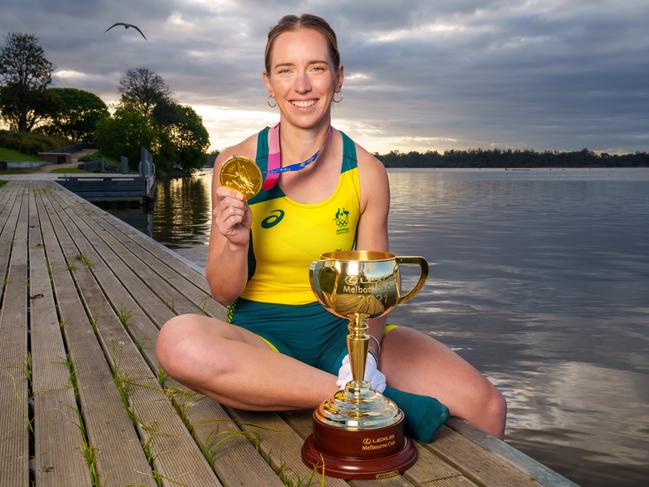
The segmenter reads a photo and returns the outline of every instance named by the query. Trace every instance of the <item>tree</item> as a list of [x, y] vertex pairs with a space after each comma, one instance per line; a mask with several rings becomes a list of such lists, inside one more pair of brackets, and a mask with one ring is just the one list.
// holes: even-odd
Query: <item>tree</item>
[[160, 142], [161, 148], [159, 156], [163, 159], [167, 156], [173, 157], [173, 161], [164, 161], [168, 167], [175, 163], [184, 172], [189, 172], [203, 166], [205, 162], [205, 152], [209, 144], [209, 135], [203, 124], [199, 115], [189, 106], [184, 106], [168, 101], [164, 101], [157, 104], [153, 112], [153, 118], [160, 127], [162, 134]]
[[118, 159], [122, 155], [128, 156], [130, 169], [137, 169], [140, 156], [140, 146], [150, 148], [158, 144], [159, 132], [147, 117], [127, 105], [122, 105], [115, 112], [112, 118], [108, 117], [101, 119], [97, 124], [95, 135], [95, 142], [99, 150], [107, 156]]
[[21, 131], [30, 131], [36, 123], [46, 116], [45, 112], [52, 108], [48, 105], [53, 101], [45, 92], [46, 88], [51, 82], [51, 75], [54, 67], [52, 63], [45, 58], [43, 50], [38, 43], [38, 39], [33, 35], [29, 34], [9, 33], [6, 39], [6, 44], [0, 51], [0, 110], [4, 119], [9, 123], [11, 128]]
[[98, 122], [109, 115], [106, 105], [99, 97], [90, 92], [73, 88], [52, 88], [47, 90], [56, 100], [49, 115], [48, 123], [40, 129], [45, 133], [62, 137], [81, 142], [89, 142], [93, 141], [96, 128]]
[[168, 86], [161, 76], [147, 68], [141, 67], [132, 70], [128, 70], [125, 76], [119, 80], [119, 89], [122, 103], [129, 105], [142, 114], [146, 116], [151, 116], [154, 108], [158, 103], [169, 100], [170, 91]]

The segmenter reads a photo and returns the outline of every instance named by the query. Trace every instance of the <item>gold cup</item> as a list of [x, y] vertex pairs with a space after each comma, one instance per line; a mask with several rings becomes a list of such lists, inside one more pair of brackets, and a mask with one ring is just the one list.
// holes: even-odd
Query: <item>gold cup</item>
[[[336, 251], [323, 254], [320, 260], [312, 263], [309, 271], [311, 287], [319, 302], [332, 314], [349, 320], [347, 342], [353, 378], [345, 387], [320, 405], [313, 413], [313, 434], [307, 438], [302, 449], [302, 459], [309, 467], [324, 468], [327, 475], [351, 479], [371, 479], [392, 476], [404, 471], [416, 462], [417, 454], [410, 440], [404, 436], [404, 414], [393, 401], [372, 389], [364, 378], [368, 347], [367, 320], [384, 316], [396, 306], [409, 300], [421, 289], [428, 275], [428, 263], [421, 257], [398, 257], [388, 252], [360, 251]], [[402, 294], [399, 270], [399, 264], [415, 264], [420, 266], [420, 279], [408, 293]]]

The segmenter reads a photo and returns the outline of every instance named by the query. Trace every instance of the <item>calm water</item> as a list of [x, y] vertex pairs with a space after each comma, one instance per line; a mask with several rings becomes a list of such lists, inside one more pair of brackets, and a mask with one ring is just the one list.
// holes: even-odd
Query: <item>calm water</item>
[[[649, 184], [649, 169], [554, 170], [527, 171], [397, 170], [389, 172], [392, 194], [390, 225], [391, 248], [395, 253], [422, 255], [433, 265], [426, 286], [413, 301], [392, 313], [390, 321], [414, 326], [440, 339], [485, 373], [506, 395], [509, 406], [507, 442], [584, 486], [645, 486], [649, 475]], [[205, 264], [209, 229], [211, 172], [189, 179], [178, 179], [160, 184], [154, 213], [147, 215], [138, 210], [113, 212], [200, 265]]]

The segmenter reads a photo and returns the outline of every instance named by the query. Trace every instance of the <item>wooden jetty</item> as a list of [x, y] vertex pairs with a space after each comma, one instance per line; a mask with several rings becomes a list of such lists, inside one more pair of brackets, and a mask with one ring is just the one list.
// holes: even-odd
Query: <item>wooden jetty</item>
[[402, 476], [382, 480], [349, 482], [323, 477], [301, 464], [300, 448], [311, 427], [309, 410], [291, 413], [252, 413], [225, 407], [172, 381], [160, 370], [153, 350], [159, 326], [177, 313], [199, 313], [222, 318], [225, 310], [210, 298], [207, 284], [200, 270], [176, 254], [54, 182], [11, 182], [0, 188], [0, 275], [2, 282], [0, 328], [0, 486], [201, 486], [402, 486], [569, 486], [576, 485], [497, 439], [486, 436], [462, 421], [451, 421], [431, 444], [417, 444], [420, 460]]
[[139, 205], [147, 205], [153, 198], [155, 188], [154, 184], [155, 180], [153, 176], [129, 176], [123, 175], [113, 176], [84, 175], [86, 176], [67, 176], [57, 179], [60, 184], [81, 197], [91, 202], [122, 203], [135, 203]]

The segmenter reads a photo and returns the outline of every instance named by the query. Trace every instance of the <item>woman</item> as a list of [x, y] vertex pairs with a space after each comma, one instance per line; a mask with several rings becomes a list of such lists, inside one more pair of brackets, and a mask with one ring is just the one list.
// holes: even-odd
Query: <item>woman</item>
[[[281, 128], [279, 135], [282, 166], [304, 160], [320, 149], [316, 161], [299, 171], [281, 173], [279, 183], [246, 202], [240, 194], [219, 185], [220, 166], [233, 154], [255, 159], [264, 171], [268, 162], [268, 144], [273, 132], [266, 129], [223, 151], [216, 160], [213, 182], [213, 217], [206, 274], [214, 299], [229, 307], [229, 323], [198, 315], [180, 315], [163, 326], [157, 342], [157, 355], [161, 365], [171, 377], [228, 406], [251, 410], [281, 410], [314, 408], [333, 395], [350, 376], [345, 344], [346, 322], [331, 315], [317, 303], [308, 283], [308, 265], [324, 251], [355, 248], [380, 251], [388, 250], [387, 221], [389, 205], [388, 177], [381, 163], [339, 131], [330, 128], [332, 102], [339, 101], [344, 77], [334, 32], [322, 18], [306, 14], [300, 17], [286, 16], [268, 33], [263, 79], [269, 95], [269, 104], [279, 109]], [[383, 319], [369, 320], [370, 347], [366, 376], [374, 387], [391, 397], [406, 411], [408, 433], [429, 442], [436, 428], [441, 405], [432, 396], [448, 406], [452, 415], [464, 418], [495, 437], [503, 436], [506, 411], [504, 398], [483, 376], [451, 350], [425, 334], [406, 327], [385, 327]]]

